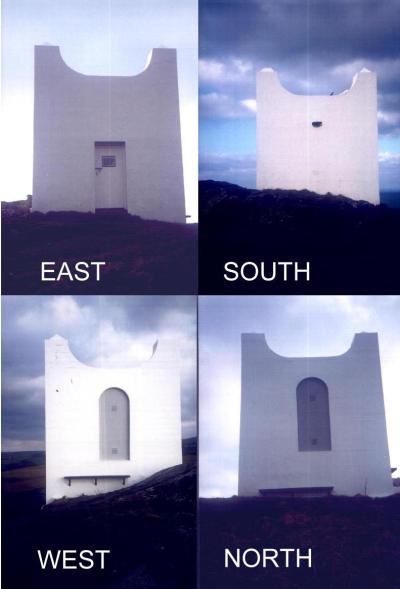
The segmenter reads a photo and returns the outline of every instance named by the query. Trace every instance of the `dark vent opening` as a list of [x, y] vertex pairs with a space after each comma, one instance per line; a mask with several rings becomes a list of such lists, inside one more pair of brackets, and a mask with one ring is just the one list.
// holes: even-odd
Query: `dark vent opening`
[[313, 127], [321, 127], [322, 125], [322, 121], [313, 121], [312, 124]]

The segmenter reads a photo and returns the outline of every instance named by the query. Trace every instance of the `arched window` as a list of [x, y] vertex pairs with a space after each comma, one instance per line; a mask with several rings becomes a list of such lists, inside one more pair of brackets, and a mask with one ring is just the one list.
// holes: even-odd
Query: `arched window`
[[329, 411], [329, 395], [327, 385], [321, 380], [317, 378], [311, 377], [303, 380], [298, 384], [296, 392], [297, 396], [298, 439], [299, 451], [314, 451], [331, 450], [330, 416]]
[[116, 388], [109, 388], [103, 392], [99, 400], [100, 422], [100, 458], [106, 460], [129, 460], [130, 456], [129, 445], [130, 447], [130, 436], [129, 399], [127, 395], [123, 390]]

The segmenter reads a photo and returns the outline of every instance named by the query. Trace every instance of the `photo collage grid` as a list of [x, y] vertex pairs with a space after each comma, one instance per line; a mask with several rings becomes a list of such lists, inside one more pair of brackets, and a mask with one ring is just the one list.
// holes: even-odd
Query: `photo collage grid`
[[213, 589], [322, 589], [395, 589], [399, 588], [400, 526], [400, 282], [399, 264], [400, 206], [400, 6], [398, 0], [153, 0], [2, 0], [2, 47], [3, 163], [1, 203], [2, 249], [2, 582], [4, 589]]

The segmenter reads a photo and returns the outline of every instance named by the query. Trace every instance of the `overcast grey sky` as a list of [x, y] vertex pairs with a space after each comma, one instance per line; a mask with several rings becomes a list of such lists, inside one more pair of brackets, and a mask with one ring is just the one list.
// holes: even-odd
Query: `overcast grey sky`
[[136, 360], [150, 358], [155, 340], [170, 339], [177, 340], [180, 347], [182, 366], [181, 375], [182, 429], [183, 437], [190, 437], [196, 434], [196, 297], [184, 296], [40, 296], [2, 296], [2, 425], [3, 451], [35, 450], [44, 448], [44, 339], [56, 334], [62, 335], [69, 340], [72, 352], [81, 362], [96, 366], [129, 366]]
[[188, 214], [192, 215], [192, 220], [197, 219], [197, 99], [197, 0], [2, 0], [2, 105], [3, 109], [2, 160], [8, 162], [3, 167], [1, 198], [5, 200], [15, 200], [23, 198], [32, 191], [33, 117], [33, 55], [34, 45], [48, 43], [59, 46], [64, 60], [72, 68], [82, 73], [92, 75], [134, 75], [144, 69], [149, 51], [154, 47], [177, 47], [185, 188]]
[[378, 102], [380, 181], [382, 190], [400, 190], [400, 4], [398, 0], [200, 0], [200, 56], [199, 71], [200, 93], [200, 178], [230, 181], [249, 187], [255, 187], [255, 86], [256, 72], [266, 66], [276, 69], [283, 85], [291, 92], [302, 94], [337, 94], [350, 87], [353, 75], [364, 67], [376, 71], [378, 79]]
[[355, 332], [378, 332], [391, 465], [400, 469], [400, 296], [265, 296], [261, 297], [245, 296], [204, 296], [199, 298], [199, 377], [200, 391], [199, 424], [200, 496], [230, 496], [237, 493], [238, 446], [239, 432], [241, 351], [240, 346], [241, 332], [265, 333], [267, 342], [274, 351], [284, 356], [328, 356], [342, 354], [350, 347]]

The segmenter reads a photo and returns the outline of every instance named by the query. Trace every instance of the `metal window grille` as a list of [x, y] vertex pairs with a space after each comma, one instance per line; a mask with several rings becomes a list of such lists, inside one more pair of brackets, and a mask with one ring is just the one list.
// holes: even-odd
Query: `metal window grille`
[[108, 155], [106, 156], [102, 156], [102, 167], [116, 167], [116, 156], [112, 155]]

